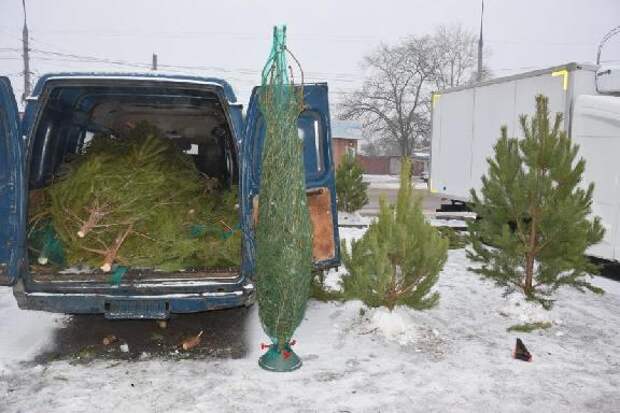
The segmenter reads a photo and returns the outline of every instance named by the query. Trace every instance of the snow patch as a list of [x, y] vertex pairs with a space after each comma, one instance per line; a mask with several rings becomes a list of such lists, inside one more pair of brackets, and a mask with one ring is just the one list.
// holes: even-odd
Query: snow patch
[[50, 345], [57, 329], [62, 327], [67, 317], [44, 312], [22, 310], [18, 308], [10, 287], [0, 287], [0, 377], [20, 362], [30, 360]]
[[400, 180], [400, 179], [399, 175], [382, 175], [368, 174], [364, 174], [363, 177], [363, 181], [367, 183], [373, 184], [377, 183], [381, 184], [382, 183], [394, 183], [398, 184]]
[[[373, 219], [369, 217], [363, 216], [357, 211], [350, 213], [342, 211], [338, 211], [338, 222], [339, 226], [367, 226], [371, 223]], [[342, 232], [342, 230], [339, 231]]]
[[[364, 174], [363, 177], [363, 181], [370, 184], [369, 187], [373, 189], [399, 189], [400, 185], [400, 175], [376, 175]], [[428, 184], [424, 182], [417, 181], [413, 181], [412, 185], [415, 189], [426, 190], [428, 189]]]
[[[348, 273], [344, 265], [342, 265], [336, 268], [328, 270], [325, 274], [324, 287], [329, 290], [338, 291], [341, 289], [340, 282], [341, 278]], [[339, 227], [340, 240], [345, 240], [350, 251], [350, 249], [352, 240], [357, 240], [361, 238], [367, 230], [367, 227], [360, 228], [350, 227]]]
[[554, 319], [553, 309], [549, 310], [544, 309], [539, 303], [528, 301], [518, 293], [514, 293], [507, 297], [506, 298], [504, 303], [498, 310], [499, 314], [518, 324], [544, 322], [549, 322], [557, 324], [561, 324], [561, 320]]
[[435, 227], [442, 227], [463, 228], [467, 228], [467, 219], [444, 219], [431, 216], [426, 216], [427, 220], [429, 224]]

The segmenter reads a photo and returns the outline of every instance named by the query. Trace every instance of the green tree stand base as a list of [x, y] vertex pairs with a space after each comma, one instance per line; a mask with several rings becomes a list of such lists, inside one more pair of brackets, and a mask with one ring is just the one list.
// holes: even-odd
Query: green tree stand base
[[280, 372], [289, 372], [297, 369], [302, 366], [302, 361], [292, 349], [287, 344], [284, 351], [280, 351], [277, 345], [273, 344], [269, 346], [269, 350], [259, 358], [258, 364], [262, 368], [269, 371]]

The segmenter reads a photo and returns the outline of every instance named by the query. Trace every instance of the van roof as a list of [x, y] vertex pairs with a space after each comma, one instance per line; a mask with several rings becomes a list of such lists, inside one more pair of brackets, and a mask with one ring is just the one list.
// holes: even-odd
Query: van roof
[[232, 87], [228, 82], [221, 78], [200, 76], [188, 74], [146, 71], [142, 72], [63, 72], [49, 73], [44, 75], [39, 78], [31, 96], [36, 97], [40, 95], [45, 84], [48, 80], [60, 78], [77, 78], [90, 79], [99, 78], [150, 79], [155, 79], [163, 81], [172, 81], [176, 82], [181, 81], [196, 84], [214, 84], [222, 87], [227, 100], [231, 103], [236, 103], [237, 99]]

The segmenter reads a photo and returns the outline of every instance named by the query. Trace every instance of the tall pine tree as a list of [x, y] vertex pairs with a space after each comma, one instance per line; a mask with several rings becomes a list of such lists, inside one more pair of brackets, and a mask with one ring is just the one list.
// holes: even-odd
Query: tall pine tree
[[364, 170], [353, 153], [347, 152], [343, 158], [336, 172], [336, 186], [338, 205], [338, 210], [346, 212], [353, 212], [358, 210], [368, 203], [367, 191], [368, 183], [363, 182], [363, 176]]
[[529, 298], [536, 299], [547, 308], [552, 304], [551, 295], [559, 286], [568, 285], [581, 289], [587, 288], [596, 292], [602, 291], [591, 285], [584, 276], [597, 270], [584, 254], [587, 248], [602, 239], [604, 232], [599, 217], [589, 218], [594, 187], [591, 182], [584, 190], [580, 185], [585, 166], [584, 158], [578, 158], [578, 146], [561, 130], [562, 114], [556, 114], [554, 121], [550, 121], [547, 98], [539, 94], [536, 98], [536, 114], [530, 119], [524, 115], [519, 117], [524, 139], [508, 138], [506, 127], [501, 128], [501, 136], [494, 148], [494, 156], [488, 159], [489, 169], [487, 175], [483, 176], [481, 192], [471, 191], [471, 207], [480, 219], [469, 223], [471, 249], [467, 251], [469, 258], [482, 265], [472, 270], [495, 281], [509, 292], [520, 290]]

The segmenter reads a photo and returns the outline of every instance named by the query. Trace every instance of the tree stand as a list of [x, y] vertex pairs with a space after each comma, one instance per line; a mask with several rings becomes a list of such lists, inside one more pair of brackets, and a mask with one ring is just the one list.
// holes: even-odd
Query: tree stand
[[262, 343], [261, 348], [268, 348], [268, 351], [260, 357], [258, 363], [260, 367], [268, 371], [281, 372], [289, 372], [295, 370], [302, 366], [302, 361], [298, 356], [291, 348], [291, 343], [285, 345], [283, 350], [281, 352], [277, 344], [266, 345]]

